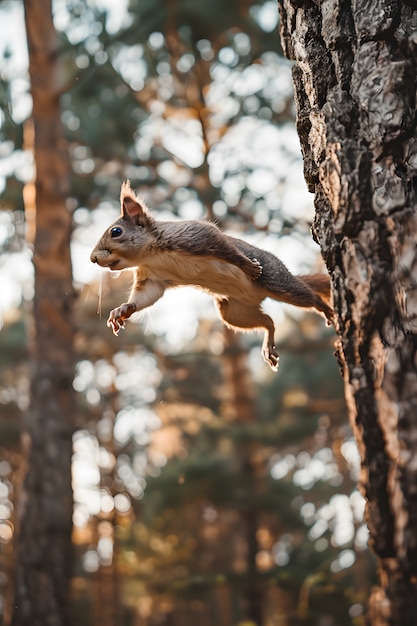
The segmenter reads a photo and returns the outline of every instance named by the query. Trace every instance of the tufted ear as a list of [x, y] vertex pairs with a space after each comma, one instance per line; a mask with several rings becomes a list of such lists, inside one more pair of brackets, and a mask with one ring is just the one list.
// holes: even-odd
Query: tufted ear
[[129, 218], [137, 224], [141, 226], [146, 226], [151, 220], [151, 218], [147, 211], [146, 205], [143, 200], [139, 199], [131, 188], [130, 181], [126, 181], [122, 184], [120, 197], [122, 216], [126, 218]]

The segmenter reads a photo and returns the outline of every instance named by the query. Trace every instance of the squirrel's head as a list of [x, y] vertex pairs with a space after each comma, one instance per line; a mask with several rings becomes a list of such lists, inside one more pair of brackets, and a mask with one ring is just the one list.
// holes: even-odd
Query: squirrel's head
[[121, 207], [121, 216], [107, 228], [92, 251], [90, 258], [92, 262], [112, 270], [120, 270], [138, 266], [145, 258], [155, 240], [153, 229], [154, 220], [149, 213], [143, 200], [135, 195], [128, 180], [122, 184], [120, 197]]

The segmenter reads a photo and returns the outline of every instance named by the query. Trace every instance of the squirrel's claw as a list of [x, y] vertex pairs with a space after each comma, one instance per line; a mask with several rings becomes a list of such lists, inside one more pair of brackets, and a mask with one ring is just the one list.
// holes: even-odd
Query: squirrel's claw
[[252, 261], [253, 263], [256, 267], [259, 273], [258, 277], [262, 275], [263, 271], [263, 267], [260, 262], [257, 258], [253, 258]]
[[107, 322], [107, 326], [112, 329], [113, 335], [118, 336], [120, 330], [124, 328], [124, 321], [120, 319], [121, 320], [111, 319], [110, 316]]

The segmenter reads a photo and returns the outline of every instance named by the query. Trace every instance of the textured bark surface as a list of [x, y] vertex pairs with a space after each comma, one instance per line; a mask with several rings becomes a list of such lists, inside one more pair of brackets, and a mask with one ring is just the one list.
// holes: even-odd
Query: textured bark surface
[[298, 113], [298, 127], [305, 164], [305, 176], [310, 190], [315, 193], [316, 213], [314, 231], [333, 281], [336, 331], [338, 335], [338, 355], [345, 379], [346, 398], [362, 461], [361, 485], [367, 501], [366, 513], [371, 545], [378, 557], [380, 584], [370, 597], [369, 620], [375, 626], [417, 624], [417, 258], [417, 144], [416, 121], [417, 35], [417, 3], [392, 0], [279, 0], [282, 43], [287, 56], [295, 61], [293, 72]]
[[52, 21], [51, 0], [24, 0], [29, 55], [31, 87], [33, 102], [33, 148], [36, 171], [34, 184], [25, 187], [25, 207], [28, 221], [34, 213], [31, 229], [34, 247], [35, 285], [31, 397], [23, 438], [27, 464], [26, 475], [20, 495], [16, 544], [15, 600], [12, 622], [15, 626], [23, 626], [37, 624], [58, 626], [69, 624], [68, 595], [71, 567], [72, 500], [71, 475], [72, 440], [74, 411], [72, 386], [74, 361], [73, 348], [73, 330], [70, 322], [73, 294], [69, 248], [71, 217], [65, 203], [68, 192], [69, 160], [60, 117], [59, 97], [56, 86], [59, 79], [57, 57], [57, 43]]

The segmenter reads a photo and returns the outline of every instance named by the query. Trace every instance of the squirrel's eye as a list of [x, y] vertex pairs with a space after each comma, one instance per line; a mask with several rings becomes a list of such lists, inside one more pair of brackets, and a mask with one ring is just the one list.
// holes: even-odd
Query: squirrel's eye
[[113, 227], [110, 232], [112, 238], [120, 237], [119, 236], [123, 233], [122, 228], [118, 227]]

